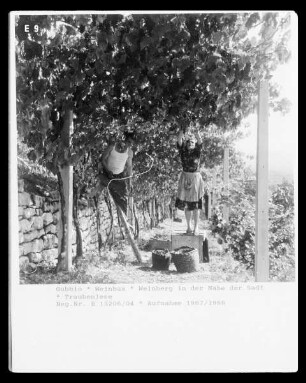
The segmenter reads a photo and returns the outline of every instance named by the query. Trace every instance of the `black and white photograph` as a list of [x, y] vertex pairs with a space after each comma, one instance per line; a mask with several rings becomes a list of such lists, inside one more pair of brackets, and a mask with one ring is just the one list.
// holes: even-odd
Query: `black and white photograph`
[[[203, 316], [204, 305], [221, 306], [210, 310], [230, 310], [221, 295], [208, 299], [208, 294], [231, 290], [233, 294], [260, 294], [260, 290], [277, 288], [295, 294], [297, 278], [297, 31], [298, 16], [294, 11], [100, 11], [15, 11], [10, 14], [10, 199], [10, 227], [13, 231], [9, 257], [12, 290], [29, 292], [53, 288], [59, 310], [77, 310], [78, 303], [87, 315], [95, 316], [92, 306], [116, 306], [106, 297], [90, 298], [89, 291], [157, 292], [158, 300], [143, 298], [118, 299], [116, 314], [124, 320], [124, 310], [133, 310], [132, 306], [158, 306], [158, 310], [168, 310], [176, 304], [192, 316], [192, 310]], [[201, 299], [186, 295], [178, 303], [171, 290], [202, 292]], [[204, 363], [196, 368], [190, 363], [191, 371], [217, 372]], [[178, 372], [184, 368], [184, 361], [176, 360]], [[155, 372], [153, 363], [144, 370]], [[296, 337], [291, 335], [293, 354]], [[58, 371], [66, 370], [58, 361]], [[94, 373], [100, 367], [87, 367]], [[226, 364], [219, 371], [231, 370]], [[252, 295], [249, 300], [261, 305]], [[282, 317], [280, 326], [285, 326], [286, 320]], [[269, 342], [269, 335], [260, 347]]]

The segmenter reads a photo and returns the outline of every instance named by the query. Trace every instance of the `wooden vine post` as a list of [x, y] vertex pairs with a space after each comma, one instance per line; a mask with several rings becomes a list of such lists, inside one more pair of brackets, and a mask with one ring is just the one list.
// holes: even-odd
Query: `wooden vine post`
[[148, 210], [150, 218], [150, 228], [152, 229], [154, 227], [154, 223], [153, 208], [153, 201], [151, 198], [148, 202]]
[[122, 222], [126, 232], [127, 236], [128, 239], [130, 243], [134, 253], [139, 263], [143, 262], [142, 261], [142, 258], [137, 245], [130, 230], [128, 221], [126, 216], [120, 207], [117, 204], [118, 210], [118, 211], [121, 221]]
[[161, 207], [162, 220], [166, 219], [165, 218], [165, 199], [163, 196], [162, 200]]
[[152, 227], [155, 227], [156, 225], [156, 218], [155, 203], [155, 198], [152, 198], [150, 202], [151, 204], [151, 213], [152, 223]]
[[268, 151], [268, 141], [268, 114], [269, 96], [268, 81], [263, 81], [259, 83], [258, 96], [258, 109], [257, 113], [258, 117], [257, 132], [257, 151], [256, 174], [256, 209], [255, 244], [255, 278], [256, 282], [265, 282], [269, 280], [269, 256], [268, 233]]
[[129, 224], [133, 226], [134, 224], [133, 206], [134, 202], [133, 203], [133, 198], [134, 197], [130, 196], [128, 198], [128, 220]]
[[212, 211], [212, 191], [210, 190], [208, 190], [208, 202], [207, 215], [207, 219], [211, 219]]
[[[229, 148], [225, 146], [224, 151], [223, 171], [224, 192], [226, 199], [229, 197]], [[228, 202], [226, 202], [223, 207], [223, 218], [227, 224], [229, 221], [229, 206]]]
[[[61, 238], [61, 241], [64, 240], [66, 244], [65, 248], [65, 252], [61, 254], [61, 268], [66, 271], [70, 272], [72, 268], [72, 227], [73, 219], [72, 221], [73, 213], [73, 167], [74, 166], [70, 165], [60, 167], [60, 172], [62, 180], [63, 186], [64, 197], [66, 230], [62, 230], [66, 238]], [[71, 136], [73, 132], [73, 111], [70, 109], [68, 109], [65, 114], [65, 119], [63, 129], [61, 136], [64, 146], [68, 150], [70, 144]], [[60, 242], [59, 240], [59, 248], [60, 246]]]
[[[133, 206], [134, 204], [133, 197], [134, 196], [130, 195], [128, 197], [128, 202], [127, 217], [128, 223], [132, 226], [134, 226], [134, 221]], [[130, 179], [130, 184], [132, 188], [132, 179]]]
[[212, 188], [210, 193], [211, 201], [211, 215], [212, 213], [213, 215], [216, 204], [217, 193], [216, 192], [216, 170], [214, 167], [212, 177]]

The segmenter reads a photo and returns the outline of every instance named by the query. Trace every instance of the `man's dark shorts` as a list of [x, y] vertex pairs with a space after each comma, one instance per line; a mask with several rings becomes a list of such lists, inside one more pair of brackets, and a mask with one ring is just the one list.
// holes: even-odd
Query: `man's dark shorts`
[[101, 186], [106, 187], [108, 186], [109, 191], [113, 198], [115, 203], [120, 207], [125, 214], [127, 214], [127, 201], [128, 197], [127, 188], [125, 180], [125, 175], [123, 172], [119, 174], [114, 175], [109, 173], [107, 169], [103, 169], [103, 172], [98, 175]]

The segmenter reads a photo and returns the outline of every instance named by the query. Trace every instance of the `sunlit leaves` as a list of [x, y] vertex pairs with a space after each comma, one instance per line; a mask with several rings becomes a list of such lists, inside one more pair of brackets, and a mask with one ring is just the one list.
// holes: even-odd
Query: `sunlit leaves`
[[[222, 209], [220, 205], [216, 208], [211, 221], [211, 227], [214, 233], [218, 233], [226, 242], [228, 251], [230, 251], [236, 260], [240, 261], [250, 268], [254, 268], [255, 254], [255, 203], [254, 201], [256, 190], [254, 182], [245, 178], [241, 178], [230, 185], [230, 214], [229, 225], [223, 220]], [[294, 216], [293, 207], [293, 185], [289, 183], [282, 183], [273, 187], [269, 208], [269, 245], [270, 273], [271, 279], [282, 280], [290, 280], [294, 271], [294, 224], [293, 220]]]
[[[231, 130], [238, 126], [242, 118], [255, 108], [257, 93], [257, 81], [266, 76], [281, 63], [289, 59], [288, 41], [289, 35], [281, 32], [289, 20], [276, 13], [260, 13], [130, 15], [60, 15], [40, 16], [36, 20], [21, 15], [16, 21], [17, 48], [18, 130], [28, 144], [40, 150], [50, 144], [57, 145], [62, 122], [59, 118], [49, 126], [43, 116], [30, 117], [46, 97], [50, 100], [51, 112], [62, 114], [68, 105], [73, 108], [76, 116], [74, 121], [75, 132], [72, 144], [75, 151], [86, 148], [92, 155], [88, 161], [96, 165], [109, 137], [116, 134], [121, 124], [135, 126], [138, 132], [145, 132], [146, 136], [140, 143], [142, 150], [155, 155], [156, 165], [142, 180], [154, 185], [154, 192], [173, 192], [180, 165], [174, 139], [169, 134], [187, 126], [193, 117], [200, 122], [200, 129], [205, 138], [204, 158], [208, 167], [222, 159], [222, 146], [208, 132], [210, 124], [217, 124], [222, 131]], [[23, 33], [24, 23], [40, 22], [41, 32], [35, 35]], [[59, 157], [56, 149], [45, 153], [45, 163], [56, 163]], [[145, 154], [135, 156], [135, 167], [140, 168], [145, 162]], [[273, 103], [275, 108], [287, 110], [285, 102]], [[37, 131], [36, 141], [29, 135], [29, 131]], [[274, 37], [279, 34], [277, 44], [270, 44]], [[134, 125], [134, 117], [141, 119]], [[259, 32], [254, 34], [253, 28], [257, 28]], [[148, 188], [140, 193], [149, 193]], [[170, 154], [171, 161], [165, 161]]]
[[245, 27], [249, 29], [250, 28], [254, 26], [260, 19], [260, 17], [259, 13], [255, 12], [256, 13], [252, 13], [247, 20], [245, 24]]

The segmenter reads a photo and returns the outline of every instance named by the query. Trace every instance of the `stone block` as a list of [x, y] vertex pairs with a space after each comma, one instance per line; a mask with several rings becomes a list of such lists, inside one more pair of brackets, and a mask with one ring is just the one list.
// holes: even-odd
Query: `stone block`
[[23, 214], [24, 218], [28, 219], [35, 215], [36, 211], [35, 212], [35, 208], [29, 207], [23, 209]]
[[24, 192], [24, 180], [22, 179], [18, 179], [18, 191], [20, 192]]
[[19, 232], [19, 244], [23, 243], [24, 241], [24, 237], [22, 232]]
[[19, 206], [33, 206], [33, 202], [29, 193], [25, 192], [21, 192], [23, 193], [18, 193], [18, 202]]
[[45, 234], [45, 230], [43, 229], [39, 229], [41, 230], [34, 230], [28, 233], [23, 234], [23, 242], [30, 242], [34, 240], [35, 239], [39, 239], [41, 237]]
[[45, 226], [49, 225], [49, 224], [54, 222], [54, 218], [52, 214], [53, 213], [47, 212], [42, 215], [43, 222], [43, 226]]
[[41, 239], [35, 239], [35, 240], [30, 242], [24, 243], [21, 245], [20, 246], [21, 251], [21, 255], [26, 255], [33, 252], [41, 252], [43, 249], [43, 240]]
[[179, 248], [183, 246], [186, 246], [195, 248], [198, 250], [199, 258], [199, 262], [203, 262], [203, 246], [204, 236], [202, 235], [191, 235], [177, 234], [173, 234], [175, 235], [171, 235], [171, 250], [174, 250]]
[[32, 270], [33, 270], [37, 269], [37, 265], [35, 263], [31, 262], [30, 261], [29, 265]]
[[54, 208], [53, 213], [55, 213], [59, 212], [60, 208], [60, 205], [57, 203], [56, 207], [55, 205]]
[[32, 198], [36, 208], [42, 208], [44, 202], [44, 198], [40, 196], [36, 195], [32, 195]]
[[24, 238], [23, 242], [25, 242], [25, 243], [33, 241], [33, 240], [38, 238], [37, 233], [38, 235], [38, 231], [36, 230], [34, 230], [28, 233], [23, 234], [23, 238]]
[[44, 261], [50, 261], [54, 260], [58, 258], [58, 249], [50, 249], [46, 250], [43, 250], [41, 254]]
[[24, 256], [24, 249], [23, 244], [19, 244], [19, 254], [20, 258], [22, 256]]
[[33, 216], [30, 221], [33, 229], [39, 230], [43, 228], [44, 225], [43, 218], [39, 216]]
[[43, 205], [43, 208], [44, 212], [53, 212], [53, 208], [52, 203], [48, 202], [50, 201], [45, 201]]
[[24, 210], [22, 206], [19, 206], [18, 209], [18, 215], [19, 217], [23, 217], [23, 210]]
[[43, 245], [44, 249], [50, 249], [54, 248], [58, 246], [58, 237], [53, 234], [46, 234], [43, 238]]
[[44, 235], [45, 235], [45, 229], [43, 228], [39, 230], [38, 229], [38, 233], [37, 237], [40, 238]]
[[34, 239], [36, 240], [32, 241], [32, 246], [33, 252], [41, 252], [43, 249], [43, 240], [41, 239]]
[[35, 211], [35, 215], [40, 216], [43, 214], [43, 210], [40, 208], [36, 208]]
[[28, 254], [28, 259], [29, 257], [30, 262], [37, 263], [41, 262], [43, 258], [42, 255], [42, 253], [38, 252], [37, 253], [33, 252]]
[[23, 232], [21, 233], [26, 233], [32, 230], [32, 226], [30, 221], [26, 219], [23, 219], [19, 221], [19, 231]]
[[59, 223], [60, 217], [60, 211], [57, 212], [52, 214], [53, 218], [53, 224], [57, 225], [58, 221]]
[[45, 233], [48, 234], [48, 233], [55, 234], [57, 233], [57, 229], [56, 225], [55, 225], [52, 223], [48, 225], [45, 228]]
[[25, 270], [29, 264], [29, 258], [25, 256], [21, 256], [20, 258], [19, 256], [19, 266], [20, 270]]

